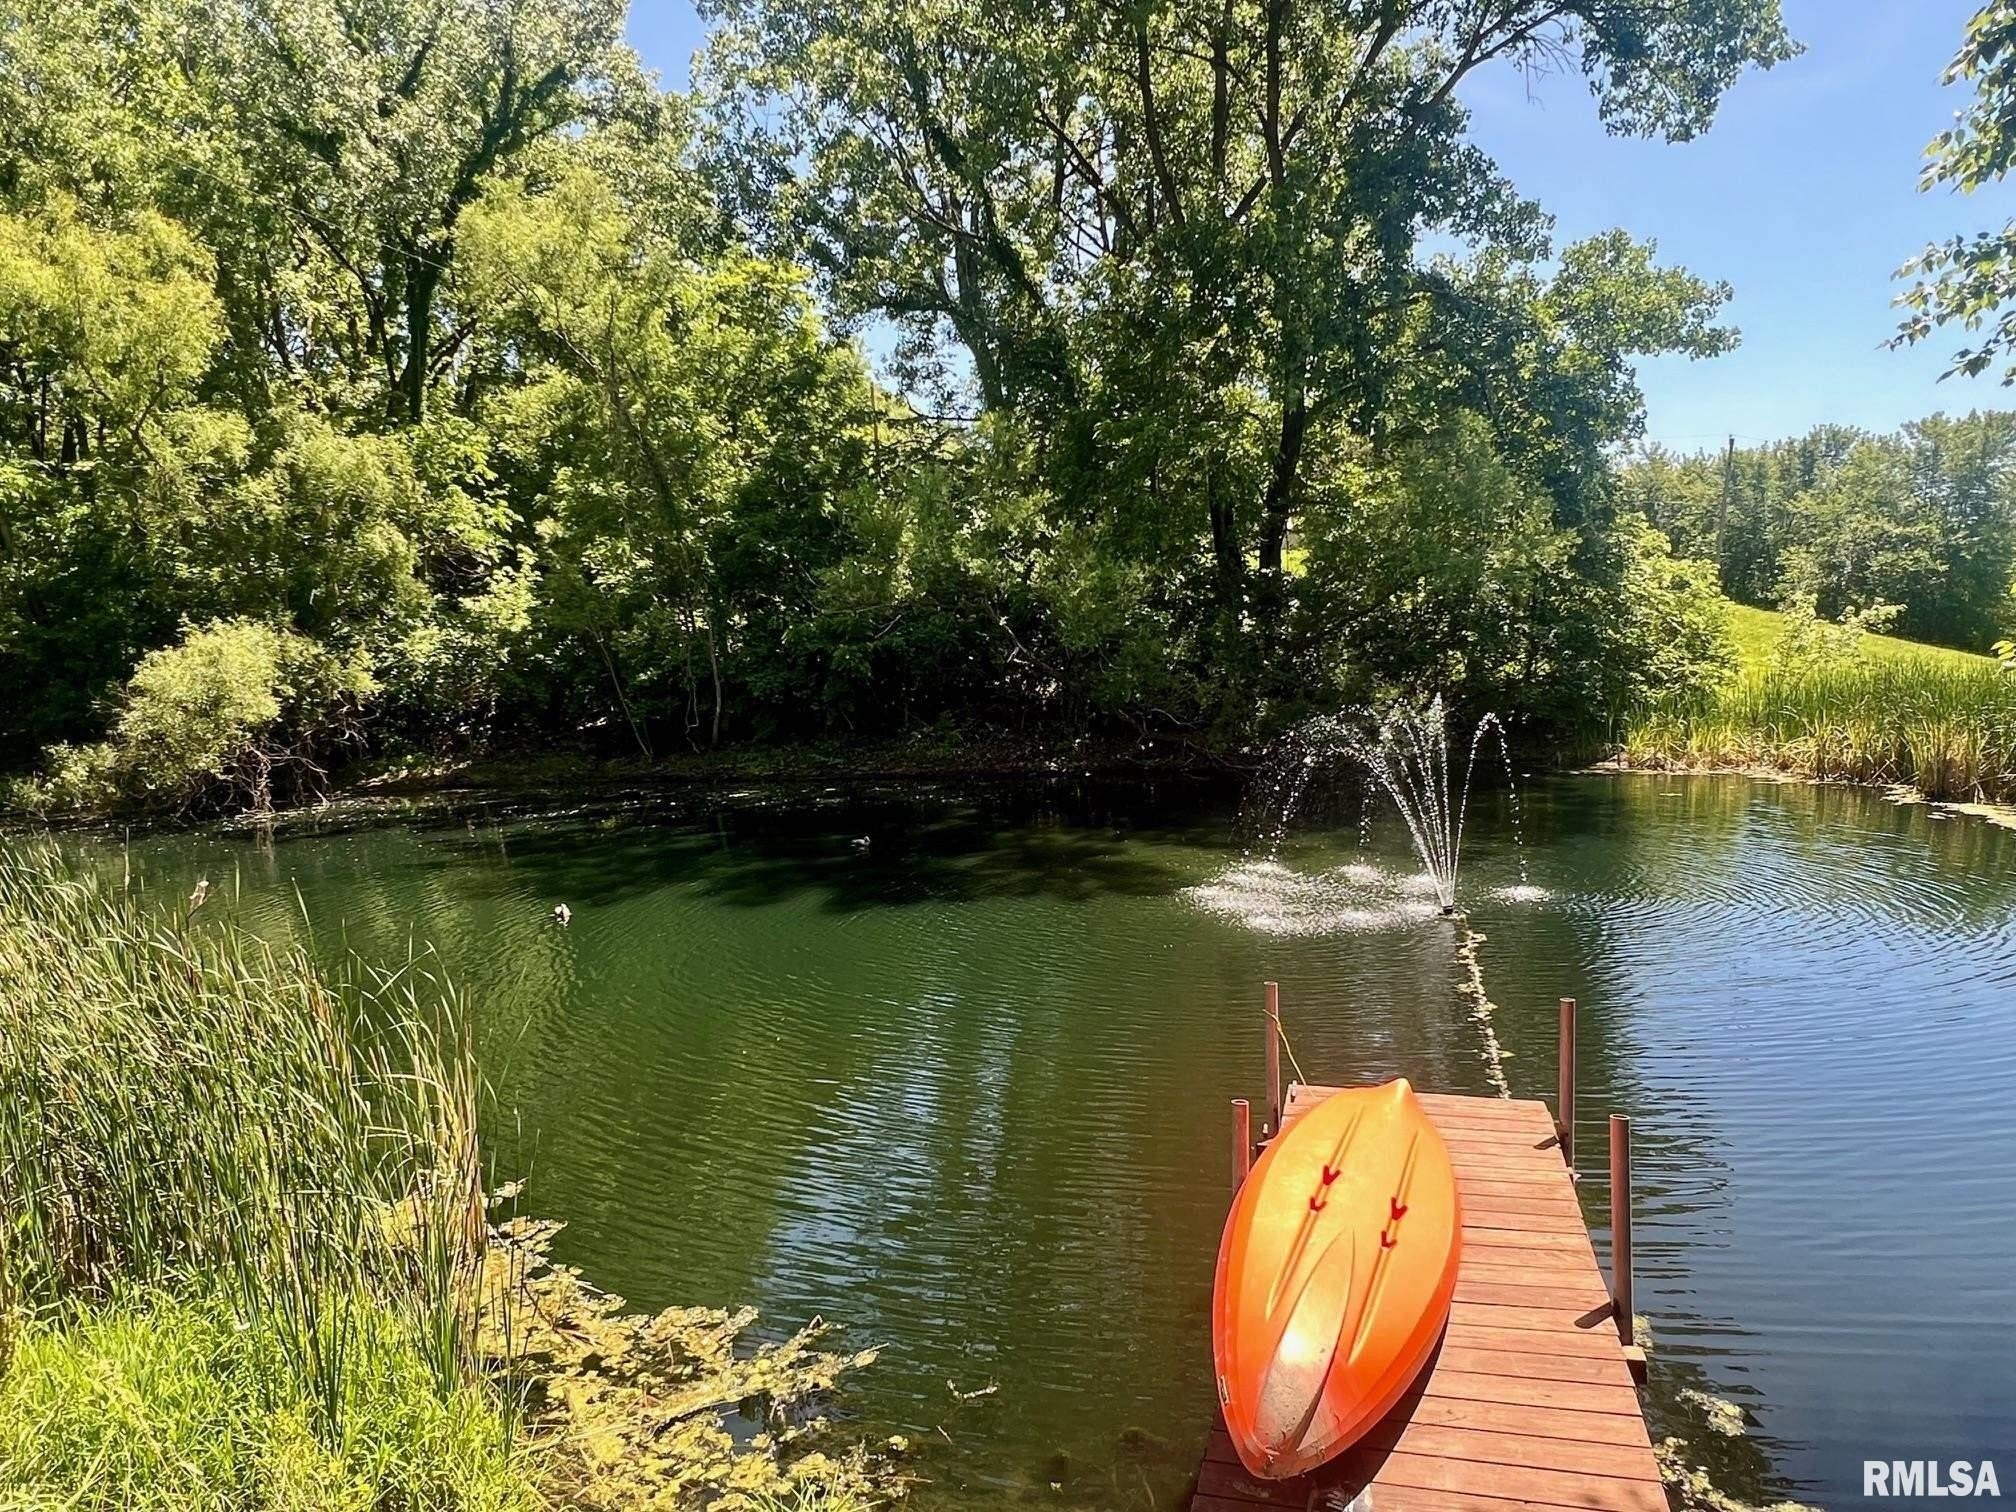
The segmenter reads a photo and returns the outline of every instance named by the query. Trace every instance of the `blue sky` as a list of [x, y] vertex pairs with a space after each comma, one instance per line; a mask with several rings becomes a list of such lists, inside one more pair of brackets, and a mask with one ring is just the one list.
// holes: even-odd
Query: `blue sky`
[[[1892, 352], [1881, 345], [1896, 325], [1894, 269], [1930, 239], [1997, 225], [2016, 212], [2016, 187], [2002, 184], [1968, 197], [1915, 189], [1923, 147], [1967, 97], [1937, 82], [1978, 0], [1785, 0], [1788, 23], [1807, 51], [1768, 73], [1748, 75], [1728, 94], [1715, 126], [1696, 142], [1675, 145], [1606, 136], [1582, 80], [1564, 75], [1528, 83], [1510, 70], [1477, 75], [1465, 89], [1476, 136], [1519, 188], [1557, 217], [1557, 244], [1617, 226], [1658, 243], [1660, 258], [1735, 287], [1728, 313], [1744, 335], [1736, 352], [1705, 362], [1657, 358], [1641, 365], [1649, 438], [1683, 450], [1788, 437], [1825, 421], [1885, 429], [1935, 411], [2016, 406], [2016, 394], [1993, 377], [1937, 379], [1959, 338], [1944, 332], [1917, 348]], [[702, 27], [685, 0], [635, 0], [630, 39], [671, 84], [684, 85]]]

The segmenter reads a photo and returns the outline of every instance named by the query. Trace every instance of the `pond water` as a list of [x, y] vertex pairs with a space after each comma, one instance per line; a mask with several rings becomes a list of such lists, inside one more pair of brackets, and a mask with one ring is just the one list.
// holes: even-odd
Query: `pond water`
[[[1863, 1458], [2002, 1459], [2016, 1481], [2016, 834], [1847, 791], [1727, 779], [1551, 778], [1523, 790], [1523, 849], [1501, 793], [1473, 805], [1462, 888], [1493, 1013], [1488, 1031], [1460, 992], [1459, 925], [1437, 916], [1394, 821], [1317, 823], [1272, 861], [1240, 850], [1235, 796], [1182, 787], [797, 792], [601, 802], [557, 814], [448, 803], [290, 834], [269, 846], [213, 831], [133, 841], [136, 873], [173, 896], [208, 875], [226, 907], [269, 932], [295, 929], [304, 903], [321, 942], [388, 956], [428, 939], [478, 1005], [480, 1050], [498, 1098], [491, 1145], [505, 1173], [529, 1176], [526, 1209], [567, 1221], [561, 1254], [637, 1305], [755, 1303], [778, 1330], [819, 1314], [885, 1352], [845, 1398], [861, 1433], [911, 1437], [925, 1505], [1173, 1506], [1194, 1466], [1211, 1400], [1207, 1302], [1230, 1175], [1227, 1099], [1260, 1093], [1262, 979], [1278, 979], [1293, 1052], [1316, 1081], [1409, 1076], [1426, 1089], [1489, 1091], [1495, 1039], [1513, 1092], [1552, 1096], [1556, 997], [1582, 1000], [1580, 1109], [1585, 1201], [1606, 1264], [1601, 1148], [1610, 1111], [1635, 1118], [1639, 1309], [1654, 1327], [1653, 1431], [1682, 1434], [1730, 1492], [1856, 1500]], [[1714, 1432], [1693, 1391], [1735, 1401], [1751, 1420], [1741, 1438]]]

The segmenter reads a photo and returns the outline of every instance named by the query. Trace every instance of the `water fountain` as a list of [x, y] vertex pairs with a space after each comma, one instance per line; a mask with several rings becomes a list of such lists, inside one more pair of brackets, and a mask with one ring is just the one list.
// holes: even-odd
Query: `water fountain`
[[1459, 783], [1452, 798], [1447, 712], [1441, 695], [1427, 702], [1396, 702], [1382, 716], [1366, 710], [1319, 716], [1297, 727], [1284, 739], [1273, 780], [1263, 792], [1263, 825], [1271, 847], [1277, 847], [1313, 778], [1330, 763], [1345, 759], [1361, 769], [1372, 788], [1384, 793], [1401, 815], [1443, 915], [1455, 914], [1464, 824], [1477, 754], [1487, 735], [1495, 734], [1510, 784], [1511, 765], [1502, 722], [1495, 713], [1486, 713], [1473, 730]]
[[[1520, 840], [1520, 807], [1502, 720], [1487, 713], [1472, 730], [1459, 773], [1451, 768], [1448, 710], [1440, 696], [1391, 705], [1382, 712], [1364, 709], [1313, 718], [1293, 730], [1275, 748], [1245, 815], [1260, 844], [1217, 876], [1188, 890], [1196, 905], [1270, 936], [1305, 936], [1403, 928], [1440, 914], [1451, 921], [1461, 977], [1456, 986], [1479, 1029], [1487, 1078], [1496, 1091], [1510, 1093], [1479, 953], [1485, 938], [1458, 911], [1458, 888], [1471, 783], [1480, 748], [1495, 734], [1509, 791], [1515, 848]], [[1423, 871], [1419, 876], [1402, 875], [1364, 861], [1312, 871], [1285, 865], [1280, 857], [1287, 830], [1321, 773], [1340, 764], [1353, 767], [1366, 778], [1360, 818], [1361, 841], [1368, 840], [1372, 804], [1381, 793], [1398, 809]], [[1519, 859], [1520, 888], [1498, 893], [1528, 901], [1523, 851]]]

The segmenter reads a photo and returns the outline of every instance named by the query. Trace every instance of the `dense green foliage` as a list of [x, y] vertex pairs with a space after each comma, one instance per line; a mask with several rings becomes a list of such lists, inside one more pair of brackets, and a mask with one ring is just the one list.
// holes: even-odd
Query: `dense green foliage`
[[1715, 563], [1723, 591], [1740, 603], [1763, 607], [1804, 602], [1830, 620], [1883, 605], [1896, 606], [1895, 629], [1910, 638], [1979, 651], [2016, 622], [2016, 469], [2016, 413], [1985, 411], [1958, 420], [1938, 415], [1886, 436], [1827, 426], [1797, 440], [1685, 457], [1652, 447], [1636, 455], [1621, 472], [1620, 497], [1670, 537], [1678, 551]]
[[1155, 729], [1238, 742], [1298, 711], [1412, 682], [1585, 729], [1712, 667], [1702, 576], [1649, 531], [1616, 528], [1610, 450], [1638, 434], [1637, 354], [1726, 350], [1725, 289], [1667, 267], [1619, 231], [1566, 247], [1470, 140], [1457, 86], [1477, 68], [1563, 66], [1583, 73], [1611, 130], [1690, 137], [1740, 72], [1790, 55], [1774, 0], [1304, 0], [1066, 9], [737, 0], [721, 7], [701, 93], [664, 92], [621, 42], [621, 0], [401, 0], [360, 10], [327, 0], [86, 0], [64, 7], [0, 0], [0, 764], [43, 768], [43, 802], [258, 805], [318, 789], [330, 755], [369, 748], [439, 753], [557, 740], [649, 755], [742, 742], [889, 735], [944, 720], [1004, 723], [1057, 736]]
[[202, 804], [242, 802], [256, 808], [270, 807], [277, 792], [283, 799], [319, 791], [327, 772], [319, 759], [358, 740], [358, 706], [375, 688], [371, 674], [355, 654], [345, 662], [302, 634], [261, 621], [236, 620], [188, 630], [179, 644], [145, 653], [119, 696], [108, 739], [80, 748], [58, 743], [46, 753], [44, 775], [19, 784], [16, 799], [33, 808], [103, 808], [126, 802], [187, 811]]

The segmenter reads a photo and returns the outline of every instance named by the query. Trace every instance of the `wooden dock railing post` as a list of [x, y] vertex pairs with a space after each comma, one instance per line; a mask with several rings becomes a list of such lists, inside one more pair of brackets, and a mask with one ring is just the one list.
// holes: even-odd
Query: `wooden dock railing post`
[[1264, 998], [1266, 1025], [1266, 1092], [1268, 1117], [1264, 1132], [1271, 1138], [1280, 1133], [1283, 1108], [1280, 1056], [1279, 991], [1277, 982], [1267, 981], [1264, 985]]
[[1558, 1078], [1557, 1132], [1564, 1160], [1572, 1171], [1575, 1165], [1575, 1104], [1577, 1004], [1573, 997], [1562, 997], [1559, 1003]]
[[1248, 1099], [1232, 1099], [1232, 1117], [1234, 1156], [1234, 1182], [1235, 1190], [1243, 1183], [1250, 1169], [1253, 1149], [1251, 1136], [1250, 1105]]
[[1628, 1347], [1634, 1344], [1634, 1316], [1633, 1309], [1630, 1120], [1625, 1115], [1612, 1114], [1609, 1119], [1611, 1232], [1612, 1236], [1612, 1291], [1616, 1325], [1621, 1342]]

